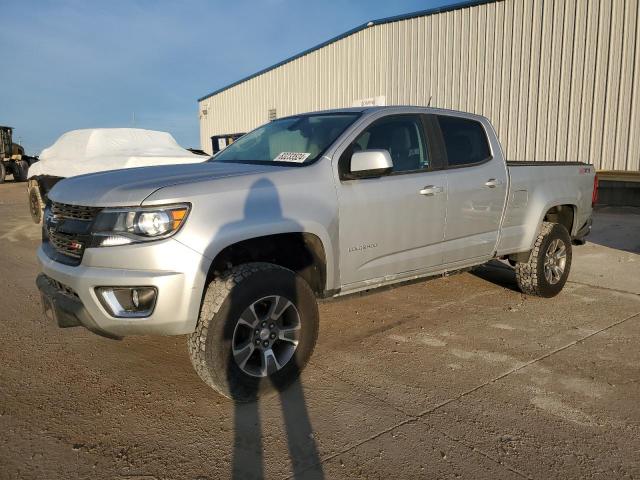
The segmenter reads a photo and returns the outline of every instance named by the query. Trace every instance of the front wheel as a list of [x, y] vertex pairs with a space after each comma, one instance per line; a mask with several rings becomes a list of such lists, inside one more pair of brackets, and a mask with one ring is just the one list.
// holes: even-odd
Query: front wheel
[[548, 222], [544, 222], [527, 262], [520, 262], [516, 264], [516, 276], [519, 287], [523, 293], [549, 298], [558, 294], [564, 286], [569, 274], [572, 258], [571, 239], [567, 230], [563, 225]]
[[319, 325], [317, 304], [312, 290], [304, 280], [292, 271], [273, 264], [263, 263], [247, 263], [233, 268], [219, 278], [214, 279], [207, 287], [195, 332], [189, 336], [188, 343], [191, 361], [196, 371], [203, 381], [220, 393], [239, 402], [253, 401], [266, 392], [283, 389], [295, 380], [310, 358], [316, 343]]
[[38, 224], [42, 223], [43, 217], [44, 208], [44, 204], [37, 181], [30, 180], [29, 183], [28, 192], [30, 213], [34, 223]]

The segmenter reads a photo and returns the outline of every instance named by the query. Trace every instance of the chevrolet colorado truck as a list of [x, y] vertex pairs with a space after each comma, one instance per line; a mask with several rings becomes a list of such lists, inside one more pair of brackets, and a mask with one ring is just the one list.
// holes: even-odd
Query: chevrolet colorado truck
[[509, 261], [515, 268], [518, 285], [524, 293], [550, 298], [560, 292], [568, 278], [572, 257], [572, 244], [581, 243], [589, 232], [597, 185], [594, 167], [583, 163], [506, 161], [494, 129], [485, 117], [465, 113], [422, 107], [381, 107], [314, 112], [278, 119], [252, 131], [203, 164], [146, 167], [84, 175], [63, 180], [49, 192], [39, 256], [42, 272], [37, 278], [46, 316], [61, 327], [83, 326], [100, 335], [115, 338], [133, 334], [188, 335], [188, 349], [195, 370], [205, 383], [236, 401], [251, 401], [264, 391], [284, 388], [297, 377], [315, 348], [319, 322], [317, 298], [333, 297], [415, 279], [464, 270], [496, 258]]

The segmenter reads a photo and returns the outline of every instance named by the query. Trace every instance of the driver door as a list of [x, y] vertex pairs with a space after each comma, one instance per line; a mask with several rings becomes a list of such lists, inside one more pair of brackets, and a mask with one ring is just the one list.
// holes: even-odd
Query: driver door
[[392, 277], [405, 276], [437, 267], [444, 263], [443, 246], [445, 227], [446, 203], [448, 186], [446, 172], [433, 162], [438, 156], [432, 154], [426, 140], [425, 129], [425, 116], [417, 114], [383, 116], [363, 129], [342, 155], [340, 161], [340, 171], [348, 170], [353, 151], [379, 149], [388, 151], [394, 164], [391, 173], [375, 178], [341, 179], [338, 186], [340, 222], [339, 229], [341, 283], [346, 290]]

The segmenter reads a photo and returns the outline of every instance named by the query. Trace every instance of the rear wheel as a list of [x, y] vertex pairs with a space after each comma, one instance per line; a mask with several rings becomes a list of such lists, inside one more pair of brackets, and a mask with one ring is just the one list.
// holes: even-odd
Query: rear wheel
[[520, 262], [516, 264], [516, 276], [519, 287], [523, 293], [544, 297], [552, 297], [558, 294], [564, 286], [569, 274], [572, 258], [571, 240], [567, 229], [562, 225], [554, 223], [544, 222], [527, 262]]
[[316, 342], [318, 330], [318, 311], [314, 294], [306, 282], [294, 272], [274, 264], [262, 263], [250, 263], [233, 268], [221, 277], [213, 280], [207, 287], [195, 333], [189, 336], [188, 345], [192, 363], [199, 376], [210, 386], [225, 396], [241, 402], [252, 401], [262, 394], [270, 391], [283, 389], [295, 380], [310, 358]]
[[4, 183], [6, 178], [6, 169], [5, 165], [1, 160], [0, 163], [0, 184]]

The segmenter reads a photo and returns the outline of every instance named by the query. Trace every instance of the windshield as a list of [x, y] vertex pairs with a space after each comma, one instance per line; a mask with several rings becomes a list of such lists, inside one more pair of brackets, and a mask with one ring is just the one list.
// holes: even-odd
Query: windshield
[[216, 155], [211, 161], [233, 162], [286, 163], [310, 163], [319, 158], [326, 149], [336, 140], [341, 133], [359, 117], [360, 113], [334, 113], [332, 114], [302, 115], [275, 120], [245, 135]]

